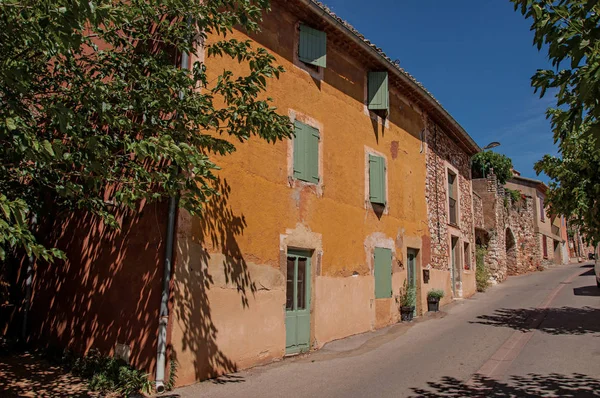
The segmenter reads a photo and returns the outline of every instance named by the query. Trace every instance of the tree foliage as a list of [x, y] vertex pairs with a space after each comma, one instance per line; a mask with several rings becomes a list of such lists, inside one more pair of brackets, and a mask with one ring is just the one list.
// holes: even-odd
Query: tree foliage
[[599, 198], [600, 190], [600, 161], [598, 152], [600, 147], [600, 108], [598, 100], [600, 94], [600, 2], [596, 0], [511, 0], [519, 11], [533, 22], [531, 28], [534, 33], [534, 45], [547, 51], [554, 70], [538, 70], [532, 78], [532, 85], [543, 97], [549, 89], [556, 94], [556, 106], [547, 110], [555, 140], [558, 144], [561, 157], [546, 156], [535, 165], [536, 171], [546, 173], [551, 179], [548, 202], [554, 214], [563, 214], [580, 227], [590, 240], [600, 242]]
[[491, 169], [493, 168], [494, 173], [497, 177], [498, 182], [503, 185], [512, 178], [513, 174], [512, 171], [513, 167], [512, 160], [506, 156], [492, 151], [485, 151], [477, 153], [473, 158], [472, 163], [472, 171], [475, 176], [485, 177], [489, 174]]
[[[265, 50], [227, 36], [234, 26], [251, 31], [258, 30], [262, 14], [269, 6], [269, 0], [2, 0], [0, 6], [0, 259], [8, 248], [21, 247], [29, 254], [49, 259], [61, 254], [58, 250], [42, 246], [32, 234], [29, 222], [32, 212], [41, 212], [47, 202], [66, 210], [82, 209], [102, 217], [109, 225], [116, 225], [111, 204], [132, 207], [141, 200], [154, 201], [180, 194], [180, 206], [193, 213], [199, 213], [209, 196], [217, 194], [213, 186], [216, 155], [227, 155], [235, 150], [234, 142], [247, 140], [254, 136], [271, 142], [288, 137], [292, 132], [288, 117], [279, 115], [264, 94], [268, 79], [279, 76], [283, 69], [274, 64], [275, 58]], [[204, 50], [207, 57], [227, 57], [245, 65], [243, 76], [220, 70], [211, 74], [199, 59], [202, 44], [210, 34], [211, 40]], [[180, 69], [181, 53], [189, 53], [193, 62], [189, 71]]]

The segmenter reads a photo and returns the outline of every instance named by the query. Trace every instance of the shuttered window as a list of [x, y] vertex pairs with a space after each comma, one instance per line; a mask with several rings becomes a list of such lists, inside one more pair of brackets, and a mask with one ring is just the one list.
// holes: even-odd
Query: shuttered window
[[370, 202], [372, 203], [384, 205], [386, 204], [386, 172], [385, 159], [382, 157], [373, 155], [369, 155], [369, 192]]
[[389, 110], [389, 97], [388, 76], [388, 72], [368, 72], [368, 109], [373, 110]]
[[375, 248], [374, 253], [374, 266], [375, 288], [375, 299], [384, 298], [392, 298], [392, 253], [390, 249], [382, 248]]
[[294, 152], [293, 157], [294, 178], [304, 181], [314, 183], [319, 183], [319, 177], [318, 155], [319, 147], [319, 130], [296, 120], [295, 125]]
[[326, 33], [309, 27], [302, 24], [300, 25], [298, 54], [300, 61], [313, 65], [325, 68], [326, 66], [326, 48], [327, 40]]

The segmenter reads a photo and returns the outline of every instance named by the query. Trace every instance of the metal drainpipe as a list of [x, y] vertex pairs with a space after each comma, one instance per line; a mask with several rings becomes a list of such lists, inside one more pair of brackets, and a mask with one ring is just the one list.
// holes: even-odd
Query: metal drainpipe
[[[29, 310], [30, 310], [32, 291], [32, 287], [34, 272], [34, 263], [35, 259], [33, 253], [28, 257], [28, 263], [26, 271], [25, 290], [25, 296], [23, 314], [21, 334], [22, 343], [26, 343], [25, 342], [27, 335], [27, 327]], [[36, 213], [33, 213], [31, 219], [31, 227], [32, 231], [36, 226], [37, 224], [37, 217]]]
[[[155, 388], [157, 393], [163, 393], [165, 390], [164, 379], [165, 381], [166, 358], [167, 336], [167, 331], [169, 316], [168, 302], [170, 293], [170, 285], [172, 269], [173, 247], [174, 246], [176, 217], [179, 198], [178, 196], [171, 196], [169, 202], [168, 220], [167, 229], [167, 238], [165, 251], [164, 270], [159, 319], [159, 324], [157, 348], [157, 359], [155, 379]], [[182, 53], [181, 64], [181, 69], [189, 69], [189, 57], [188, 53]], [[181, 92], [180, 96], [184, 95]]]

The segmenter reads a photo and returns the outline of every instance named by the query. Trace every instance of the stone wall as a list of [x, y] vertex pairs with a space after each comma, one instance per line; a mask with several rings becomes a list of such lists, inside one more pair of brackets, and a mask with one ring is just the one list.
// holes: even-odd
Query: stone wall
[[[431, 238], [430, 257], [423, 260], [425, 265], [436, 270], [450, 271], [450, 248], [451, 236], [457, 237], [462, 259], [466, 257], [463, 252], [465, 243], [469, 243], [469, 259], [475, 259], [475, 252], [474, 219], [473, 215], [474, 201], [471, 181], [470, 162], [470, 155], [454, 141], [440, 128], [440, 127], [429, 122], [427, 129], [427, 149], [426, 199], [428, 208], [428, 225]], [[449, 170], [457, 175], [458, 211], [458, 225], [451, 225], [449, 218], [448, 174]], [[461, 269], [461, 273], [457, 277], [458, 282], [461, 286], [457, 291], [457, 295], [461, 296], [463, 291], [467, 292], [472, 290], [462, 286], [465, 282], [464, 273], [469, 271]]]
[[475, 229], [483, 229], [485, 228], [483, 212], [483, 205], [482, 198], [475, 192], [473, 192], [473, 210]]

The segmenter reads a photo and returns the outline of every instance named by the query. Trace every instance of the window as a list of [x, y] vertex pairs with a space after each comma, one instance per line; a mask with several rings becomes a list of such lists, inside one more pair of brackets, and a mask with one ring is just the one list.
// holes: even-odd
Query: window
[[370, 202], [375, 204], [386, 205], [386, 171], [385, 160], [383, 157], [374, 155], [369, 155], [369, 194]]
[[307, 64], [319, 67], [326, 68], [326, 48], [327, 38], [325, 32], [314, 29], [300, 23], [300, 25], [298, 55], [299, 60]]
[[458, 196], [457, 191], [457, 175], [450, 171], [448, 171], [448, 184], [449, 206], [449, 223], [453, 225], [458, 225], [458, 211], [457, 200]]
[[375, 299], [384, 298], [392, 298], [392, 253], [390, 249], [382, 248], [375, 248], [374, 253], [374, 266], [375, 288]]
[[368, 72], [368, 110], [389, 110], [389, 97], [388, 76], [388, 72]]
[[464, 242], [464, 269], [467, 270], [471, 270], [471, 264], [470, 247], [469, 243]]
[[319, 160], [318, 156], [320, 135], [319, 130], [295, 120], [295, 131], [293, 161], [293, 168], [294, 178], [304, 181], [317, 184], [319, 181]]
[[548, 238], [544, 235], [542, 235], [542, 239], [543, 253], [543, 257], [547, 259], [548, 257], [547, 239]]
[[539, 197], [540, 209], [540, 218], [542, 222], [545, 222], [545, 216], [544, 199], [541, 197]]

